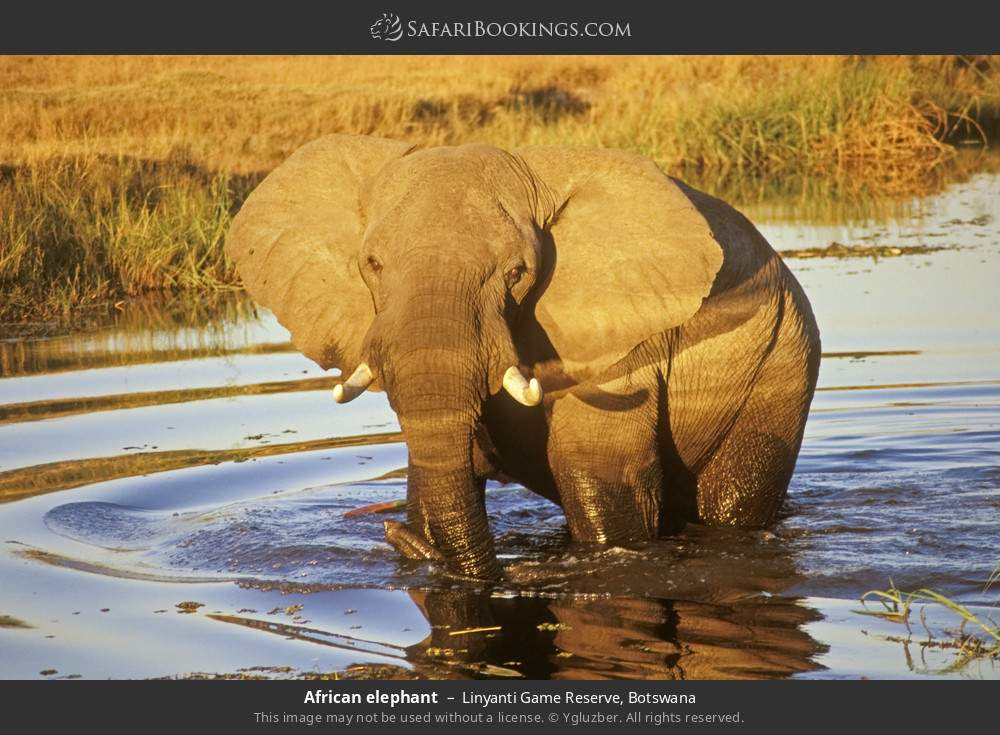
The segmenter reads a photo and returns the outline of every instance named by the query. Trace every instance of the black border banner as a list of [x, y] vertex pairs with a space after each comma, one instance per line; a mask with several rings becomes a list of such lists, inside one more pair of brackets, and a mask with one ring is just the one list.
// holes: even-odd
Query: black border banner
[[[77, 681], [73, 682], [7, 682], [3, 684], [4, 722], [42, 725], [45, 733], [86, 723], [102, 732], [270, 732], [313, 727], [364, 732], [375, 731], [479, 732], [502, 729], [509, 732], [666, 732], [803, 732], [812, 735], [829, 732], [932, 732], [972, 726], [977, 712], [987, 721], [992, 714], [989, 704], [996, 687], [994, 682], [866, 681], [656, 682], [340, 681], [282, 682], [194, 681], [122, 682]], [[334, 701], [307, 702], [324, 694]], [[360, 703], [343, 702], [356, 695]], [[528, 703], [521, 698], [549, 700]], [[491, 694], [503, 701], [488, 701]]]
[[[986, 53], [1000, 49], [998, 3], [929, 8], [916, 3], [854, 2], [821, 3], [705, 2], [686, 0], [616, 0], [612, 2], [528, 2], [524, 0], [484, 3], [450, 0], [309, 0], [142, 3], [91, 1], [56, 5], [50, 2], [7, 4], [0, 19], [0, 53], [305, 54], [574, 54], [915, 53]], [[399, 38], [373, 38], [369, 28], [385, 14], [401, 19]], [[615, 27], [628, 27], [627, 35], [614, 32]]]
[[[10, 4], [0, 12], [0, 53], [470, 54], [889, 53], [984, 53], [1000, 51], [998, 4], [927, 8], [918, 4], [828, 3], [763, 4], [759, 2], [619, 1], [598, 4], [507, 1], [491, 5], [450, 0], [355, 2], [335, 0], [284, 0], [280, 2], [106, 3], [83, 1], [61, 6], [43, 2]], [[34, 682], [0, 681], [4, 723], [12, 730], [28, 722], [47, 731], [87, 724], [104, 732], [274, 730], [313, 726], [285, 722], [285, 714], [322, 716], [321, 727], [342, 727], [327, 715], [360, 714], [378, 719], [349, 725], [356, 731], [503, 729], [516, 732], [572, 729], [577, 733], [615, 728], [635, 732], [740, 730], [746, 732], [824, 732], [921, 731], [972, 726], [975, 718], [993, 718], [991, 695], [997, 684], [982, 682], [475, 682], [337, 682]], [[628, 36], [544, 35], [539, 24], [628, 24]], [[398, 15], [405, 32], [396, 40], [373, 39], [370, 28], [384, 13]], [[403, 691], [438, 695], [436, 704], [396, 704], [366, 699], [377, 692], [390, 696]], [[629, 693], [694, 695], [697, 702], [629, 704]], [[362, 704], [306, 703], [307, 692], [359, 693]], [[493, 724], [438, 721], [437, 714], [470, 715], [488, 710], [496, 714]], [[623, 704], [566, 702], [568, 692], [623, 696]], [[510, 694], [516, 698], [514, 705], [465, 703], [464, 695]], [[565, 720], [572, 715], [638, 715], [639, 723]], [[561, 702], [530, 704], [520, 700], [522, 693], [562, 694]], [[538, 725], [511, 724], [498, 713], [542, 715]], [[440, 25], [435, 35], [408, 35], [410, 23]], [[486, 25], [517, 25], [517, 35], [489, 35]], [[429, 723], [402, 723], [402, 714], [430, 715]], [[442, 35], [439, 28], [457, 23], [468, 33]], [[521, 32], [521, 23], [536, 24], [529, 36]]]

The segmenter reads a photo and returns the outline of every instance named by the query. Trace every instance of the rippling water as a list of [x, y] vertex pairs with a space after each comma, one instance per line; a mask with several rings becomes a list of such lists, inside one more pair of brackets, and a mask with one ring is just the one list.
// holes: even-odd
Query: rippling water
[[[395, 417], [380, 394], [337, 407], [329, 396], [334, 379], [293, 351], [271, 316], [238, 299], [210, 306], [131, 306], [108, 327], [54, 338], [0, 341], [0, 565], [0, 677], [31, 677], [55, 668], [57, 676], [285, 675], [338, 671], [362, 663], [378, 675], [580, 677], [999, 676], [987, 660], [950, 672], [951, 654], [900, 643], [903, 627], [855, 613], [858, 597], [870, 588], [931, 586], [989, 615], [1000, 592], [983, 587], [1000, 560], [1000, 190], [1000, 178], [981, 174], [890, 219], [825, 226], [781, 223], [757, 212], [763, 232], [778, 250], [851, 243], [947, 246], [947, 250], [893, 258], [789, 259], [811, 299], [823, 334], [825, 357], [799, 463], [780, 522], [768, 532], [735, 532], [691, 526], [678, 536], [627, 549], [572, 546], [559, 508], [516, 486], [490, 485], [486, 500], [507, 580], [492, 591], [449, 582], [428, 565], [402, 560], [381, 538], [386, 514], [343, 517], [352, 508], [405, 497], [405, 454]], [[955, 624], [942, 610], [929, 609], [928, 624], [938, 632]]]

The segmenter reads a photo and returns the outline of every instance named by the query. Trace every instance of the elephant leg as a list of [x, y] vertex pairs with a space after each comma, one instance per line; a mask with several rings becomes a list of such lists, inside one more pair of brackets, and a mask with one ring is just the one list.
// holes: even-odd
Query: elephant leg
[[699, 520], [710, 525], [753, 528], [766, 526], [772, 523], [785, 497], [798, 454], [818, 371], [819, 357], [818, 341], [811, 343], [795, 308], [787, 308], [774, 349], [767, 357], [745, 403], [715, 452], [697, 474], [697, 503]]
[[579, 542], [613, 543], [654, 538], [659, 529], [662, 494], [662, 473], [657, 449], [656, 382], [653, 378], [646, 388], [636, 380], [630, 383], [630, 391], [624, 395], [596, 388], [578, 390], [557, 400], [552, 407], [548, 452], [549, 462], [572, 537]]
[[795, 450], [778, 435], [755, 430], [754, 421], [750, 419], [734, 426], [721, 447], [698, 476], [697, 485], [698, 518], [707, 525], [749, 528], [760, 528], [771, 524], [785, 496], [794, 465]]

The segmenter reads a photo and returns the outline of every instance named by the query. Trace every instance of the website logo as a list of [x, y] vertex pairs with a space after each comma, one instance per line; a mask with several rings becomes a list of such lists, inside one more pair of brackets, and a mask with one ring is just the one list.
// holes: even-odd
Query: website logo
[[391, 13], [383, 13], [381, 18], [369, 27], [372, 39], [393, 42], [399, 40], [403, 34], [403, 30], [401, 21], [398, 15]]
[[560, 21], [516, 21], [498, 22], [480, 20], [443, 21], [411, 19], [404, 25], [396, 13], [382, 13], [381, 17], [369, 27], [371, 39], [392, 42], [400, 40], [404, 35], [408, 38], [533, 38], [589, 38], [596, 39], [631, 38], [630, 22], [621, 20], [589, 21], [566, 20]]

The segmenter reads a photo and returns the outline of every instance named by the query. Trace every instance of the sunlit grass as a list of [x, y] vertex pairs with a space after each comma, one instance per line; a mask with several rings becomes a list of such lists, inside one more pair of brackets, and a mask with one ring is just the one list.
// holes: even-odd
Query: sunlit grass
[[0, 57], [0, 292], [0, 321], [52, 319], [88, 304], [102, 303], [152, 290], [214, 290], [238, 287], [238, 278], [220, 248], [231, 217], [253, 185], [304, 142], [334, 132], [398, 137], [429, 145], [480, 141], [510, 148], [532, 143], [621, 147], [651, 156], [666, 170], [743, 204], [796, 196], [811, 201], [918, 193], [938, 186], [960, 142], [986, 140], [1000, 121], [1000, 61], [991, 57], [298, 57]]
[[53, 159], [16, 170], [6, 185], [0, 185], [0, 232], [4, 238], [0, 258], [0, 284], [5, 298], [0, 303], [0, 320], [21, 316], [45, 317], [68, 308], [158, 289], [191, 289], [208, 290], [235, 287], [235, 273], [222, 256], [221, 247], [237, 195], [242, 196], [226, 173], [205, 173], [171, 157], [153, 164], [132, 159], [95, 156], [87, 159]]

